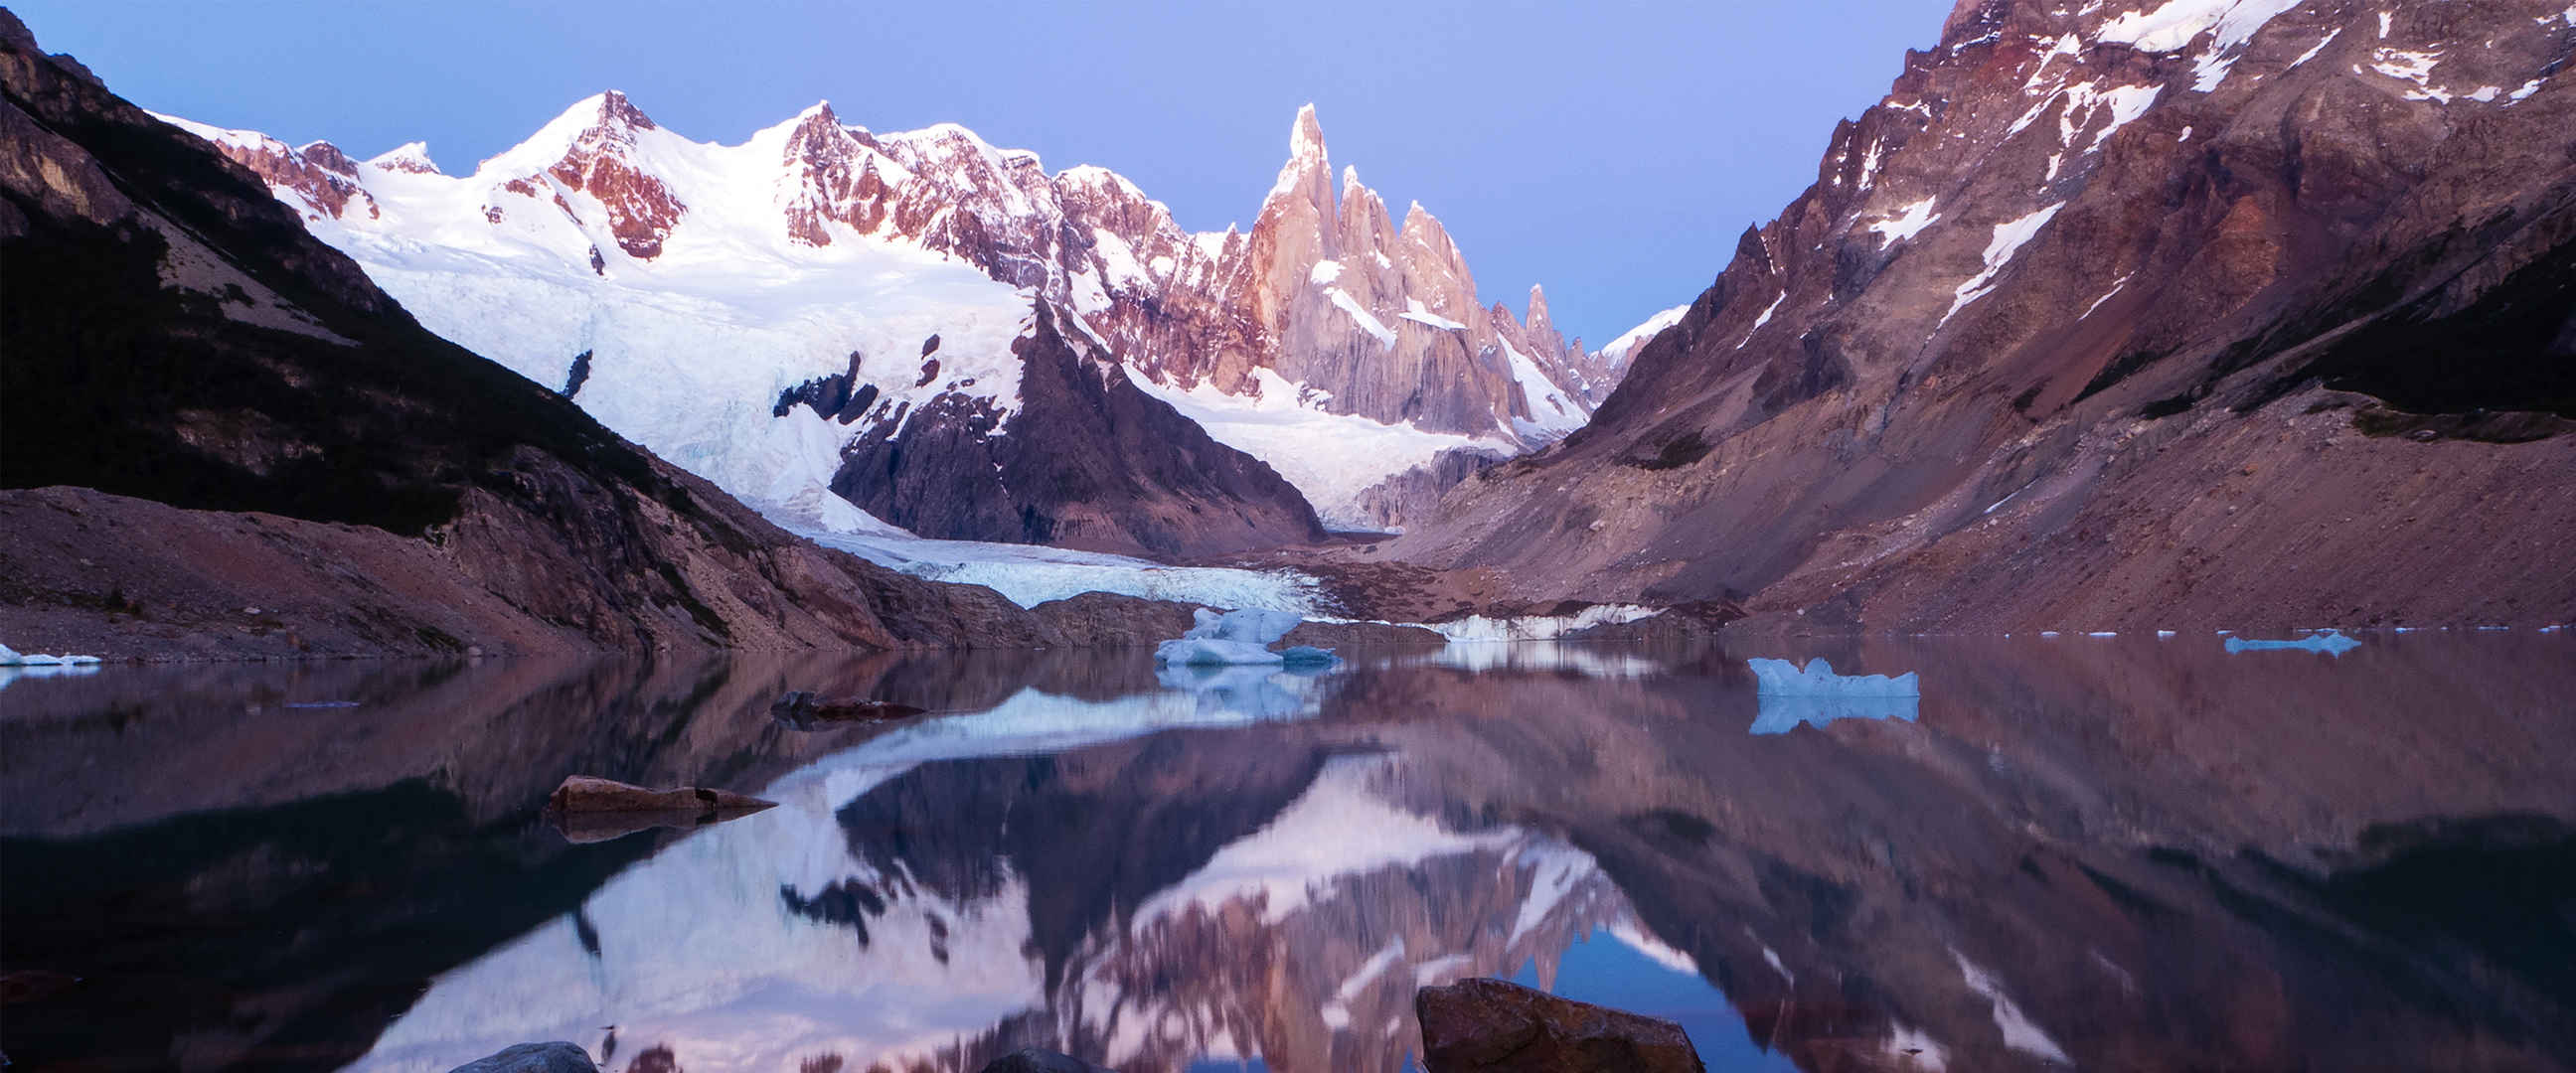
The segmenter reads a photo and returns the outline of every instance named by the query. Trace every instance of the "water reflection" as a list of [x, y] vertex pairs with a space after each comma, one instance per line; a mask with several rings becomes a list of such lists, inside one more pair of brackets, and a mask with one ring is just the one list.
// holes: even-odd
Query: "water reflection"
[[[573, 1038], [625, 1069], [650, 1050], [687, 1069], [969, 1069], [1019, 1046], [1051, 1046], [1140, 1071], [1255, 1059], [1274, 1069], [1401, 1069], [1413, 1050], [1412, 989], [1466, 974], [1508, 976], [1683, 1020], [1714, 1068], [2458, 1066], [2556, 1069], [2576, 1047], [2576, 944], [2562, 900], [2575, 885], [2576, 651], [2563, 636], [2379, 637], [2339, 660], [2229, 660], [2220, 643], [2117, 638], [2083, 644], [1838, 638], [1653, 649], [1562, 644], [1365, 655], [1333, 675], [1159, 680], [1144, 653], [1013, 653], [660, 664], [317, 665], [110, 673], [13, 684], [0, 728], [0, 937], [9, 967], [70, 971], [82, 984], [9, 1009], [0, 1045], [23, 1064], [440, 1070], [523, 1039]], [[717, 827], [572, 847], [530, 820], [547, 789], [569, 772], [754, 791], [783, 807]], [[1934, 687], [1895, 719], [1793, 709], [1758, 695], [1746, 659], [1822, 657], [1863, 674], [1940, 667]], [[786, 688], [883, 698], [944, 713], [900, 726], [796, 732], [767, 719], [766, 703]]]

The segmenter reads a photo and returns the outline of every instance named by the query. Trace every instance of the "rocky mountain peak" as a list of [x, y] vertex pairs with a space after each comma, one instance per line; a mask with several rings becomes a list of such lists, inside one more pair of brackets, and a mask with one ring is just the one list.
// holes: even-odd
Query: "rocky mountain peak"
[[367, 163], [380, 169], [415, 174], [442, 174], [430, 156], [424, 142], [414, 140], [370, 159]]

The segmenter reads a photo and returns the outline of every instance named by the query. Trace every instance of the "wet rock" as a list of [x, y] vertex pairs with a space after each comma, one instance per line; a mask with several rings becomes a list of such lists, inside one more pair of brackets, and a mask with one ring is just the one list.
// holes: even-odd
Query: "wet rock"
[[731, 792], [694, 787], [651, 789], [597, 777], [576, 775], [567, 777], [549, 797], [548, 808], [568, 813], [593, 812], [685, 810], [716, 811], [754, 811], [774, 807], [776, 803]]
[[1034, 1048], [1028, 1048], [999, 1058], [983, 1067], [981, 1073], [1116, 1073], [1107, 1068], [1060, 1053]]
[[1423, 1032], [1424, 1066], [1431, 1073], [1469, 1073], [1473, 1071], [1672, 1073], [1704, 1070], [1683, 1028], [1671, 1022], [1564, 999], [1496, 979], [1470, 979], [1452, 985], [1422, 988], [1416, 995], [1416, 1013]]
[[518, 1043], [491, 1055], [455, 1068], [451, 1073], [597, 1073], [597, 1067], [583, 1048], [570, 1042]]
[[825, 725], [891, 721], [924, 714], [926, 710], [918, 707], [856, 697], [830, 698], [808, 692], [790, 691], [781, 696], [772, 706], [771, 713], [776, 722], [798, 729], [814, 729]]

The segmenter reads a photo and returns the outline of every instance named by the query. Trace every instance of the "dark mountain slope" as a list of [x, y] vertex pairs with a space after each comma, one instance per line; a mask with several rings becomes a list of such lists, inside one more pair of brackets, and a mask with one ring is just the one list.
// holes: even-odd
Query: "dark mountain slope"
[[2411, 621], [2546, 622], [2576, 615], [2576, 244], [2576, 85], [2558, 74], [2576, 49], [2576, 16], [2541, 2], [2365, 4], [2192, 0], [2071, 11], [2024, 0], [1970, 0], [1956, 7], [1935, 50], [1911, 54], [1888, 98], [1836, 132], [1816, 182], [1775, 221], [1746, 233], [1725, 270], [1679, 325], [1650, 342], [1591, 426], [1551, 453], [1488, 470], [1394, 550], [1419, 561], [1502, 565], [1533, 592], [1601, 598], [1749, 597], [1751, 607], [1908, 629]]
[[[0, 384], [0, 487], [93, 487], [0, 493], [0, 629], [14, 646], [129, 654], [232, 651], [365, 652], [685, 645], [787, 646], [1042, 643], [1051, 632], [987, 590], [922, 583], [788, 537], [708, 485], [619, 440], [566, 401], [423, 330], [343, 256], [314, 240], [253, 174], [114, 96], [72, 60], [44, 55], [16, 17], [0, 11]], [[264, 515], [197, 515], [142, 500], [189, 508]]]

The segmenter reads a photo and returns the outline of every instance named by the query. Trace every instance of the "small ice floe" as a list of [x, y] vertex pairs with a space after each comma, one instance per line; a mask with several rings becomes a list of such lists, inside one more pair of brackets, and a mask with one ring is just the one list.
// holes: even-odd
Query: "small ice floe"
[[2048, 639], [2053, 639], [2061, 636], [2060, 631], [2041, 631], [2039, 636]]
[[2565, 626], [2558, 624], [2554, 624], [2542, 627], [2537, 631], [2545, 634], [2561, 632]]
[[1194, 610], [1195, 625], [1180, 638], [1158, 644], [1155, 655], [1157, 665], [1222, 666], [1234, 665], [1301, 666], [1328, 666], [1338, 661], [1329, 650], [1300, 646], [1277, 652], [1268, 648], [1304, 621], [1295, 612], [1249, 609], [1220, 614], [1204, 609]]
[[2097, 638], [2112, 638], [2118, 636], [2115, 631], [2095, 631], [2087, 634], [2088, 637]]
[[1919, 682], [1915, 671], [1896, 676], [1836, 674], [1826, 659], [1812, 659], [1803, 669], [1789, 660], [1756, 658], [1746, 661], [1757, 680], [1760, 712], [1750, 732], [1757, 735], [1783, 734], [1803, 723], [1818, 726], [1846, 718], [1916, 720], [1919, 697]]
[[93, 665], [101, 662], [99, 657], [91, 655], [72, 655], [22, 654], [4, 644], [0, 644], [0, 667], [59, 667]]
[[2159, 640], [2170, 639], [2178, 635], [2176, 631], [2159, 629], [2155, 631], [2155, 635]]
[[2503, 625], [2483, 625], [2475, 628], [2480, 632], [2497, 632], [2508, 631], [2511, 627]]
[[2264, 650], [2299, 650], [2324, 653], [2337, 656], [2360, 646], [2361, 642], [2343, 634], [2338, 630], [2328, 628], [2313, 633], [2306, 637], [2294, 640], [2252, 640], [2230, 637], [2224, 644], [2229, 653]]

